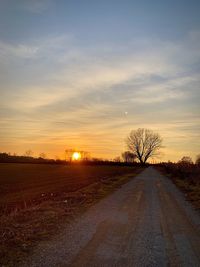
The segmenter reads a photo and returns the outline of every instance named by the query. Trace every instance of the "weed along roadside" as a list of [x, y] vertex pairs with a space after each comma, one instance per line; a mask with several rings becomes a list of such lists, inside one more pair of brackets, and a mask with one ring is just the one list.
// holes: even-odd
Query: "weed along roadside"
[[186, 199], [191, 202], [195, 209], [197, 209], [200, 213], [200, 166], [196, 164], [189, 164], [182, 162], [178, 162], [180, 163], [164, 163], [157, 166], [158, 170], [160, 171], [168, 177], [184, 194]]

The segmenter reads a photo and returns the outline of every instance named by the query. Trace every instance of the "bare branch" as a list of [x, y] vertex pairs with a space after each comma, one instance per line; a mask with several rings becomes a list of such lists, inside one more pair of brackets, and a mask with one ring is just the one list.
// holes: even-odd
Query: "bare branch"
[[162, 139], [159, 134], [155, 133], [151, 130], [142, 128], [139, 128], [139, 129], [131, 131], [131, 132], [128, 137], [127, 136], [126, 143], [128, 148], [132, 153], [136, 155], [137, 159], [142, 163], [144, 164], [149, 158], [154, 156], [157, 155], [159, 150], [162, 146]]

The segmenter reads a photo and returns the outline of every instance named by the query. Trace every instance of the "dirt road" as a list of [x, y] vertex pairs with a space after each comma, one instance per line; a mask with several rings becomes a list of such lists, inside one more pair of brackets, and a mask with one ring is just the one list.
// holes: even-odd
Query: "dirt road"
[[53, 240], [42, 244], [35, 250], [33, 254], [23, 266], [44, 266], [49, 267], [54, 266], [93, 267], [97, 266], [101, 267], [124, 266], [152, 267], [173, 266], [196, 267], [200, 266], [200, 218], [198, 215], [184, 199], [183, 196], [169, 180], [153, 168], [149, 167], [134, 179], [123, 186], [113, 194], [102, 200], [90, 209], [76, 221], [65, 229], [62, 233]]

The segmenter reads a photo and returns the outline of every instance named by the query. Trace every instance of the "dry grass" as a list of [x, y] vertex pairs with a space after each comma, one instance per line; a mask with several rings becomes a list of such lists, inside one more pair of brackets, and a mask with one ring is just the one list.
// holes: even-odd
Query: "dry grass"
[[[37, 187], [39, 192], [48, 196], [40, 201], [31, 202], [33, 205], [14, 210], [10, 213], [5, 213], [1, 215], [0, 226], [0, 264], [7, 266], [17, 266], [19, 261], [29, 253], [38, 242], [48, 239], [62, 229], [64, 224], [71, 221], [79, 214], [95, 203], [100, 199], [108, 194], [129, 180], [141, 170], [139, 167], [132, 167], [104, 166], [76, 166], [80, 174], [81, 168], [85, 176], [91, 177], [96, 173], [95, 177], [87, 180], [87, 183], [82, 183], [81, 186], [78, 184], [76, 189], [75, 183], [79, 183], [80, 180], [83, 181], [83, 175], [74, 177], [72, 187], [64, 187], [68, 189], [63, 191], [63, 185], [64, 179], [53, 179], [49, 178], [49, 183], [47, 178], [41, 183], [40, 179], [36, 179], [35, 183], [30, 183], [33, 188], [28, 188], [28, 182], [27, 180], [24, 186], [31, 195], [24, 191], [24, 195], [34, 197], [35, 200], [37, 196]], [[1, 198], [1, 203], [7, 199], [8, 203], [10, 203], [8, 197], [11, 196], [12, 201], [17, 200], [15, 205], [19, 204], [16, 190], [12, 190], [3, 195], [3, 201]], [[53, 184], [56, 184], [56, 190], [53, 191]], [[13, 175], [15, 183], [17, 183], [17, 178]], [[72, 185], [72, 175], [69, 184]], [[72, 169], [73, 175], [77, 170]], [[31, 177], [29, 181], [34, 181]], [[65, 180], [65, 186], [68, 184]], [[43, 191], [45, 187], [47, 191]], [[73, 191], [69, 190], [73, 187]], [[69, 168], [67, 173], [70, 173]], [[18, 180], [21, 182], [22, 178]]]
[[186, 198], [186, 199], [190, 201], [196, 210], [200, 211], [200, 166], [194, 164], [172, 163], [166, 163], [161, 165], [158, 168], [166, 175], [175, 183], [177, 187], [179, 187], [184, 194]]
[[200, 211], [200, 184], [194, 185], [190, 183], [187, 181], [181, 180], [176, 178], [175, 183], [184, 193], [186, 198], [192, 203], [195, 208], [196, 209]]

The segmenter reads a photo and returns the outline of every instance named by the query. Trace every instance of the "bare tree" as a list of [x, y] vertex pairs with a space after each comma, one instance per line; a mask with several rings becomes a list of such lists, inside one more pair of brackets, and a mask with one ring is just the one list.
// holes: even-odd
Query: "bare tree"
[[185, 156], [181, 158], [182, 159], [178, 161], [178, 163], [187, 164], [193, 164], [192, 158], [188, 156]]
[[39, 154], [39, 158], [46, 159], [46, 154], [42, 152], [42, 153]]
[[162, 139], [158, 133], [154, 133], [152, 130], [141, 128], [139, 128], [139, 129], [131, 131], [129, 135], [126, 140], [126, 143], [130, 151], [134, 154], [135, 154], [140, 163], [145, 164], [148, 159], [154, 156], [158, 155], [159, 151], [162, 146]]
[[86, 151], [77, 150], [73, 149], [66, 149], [65, 152], [65, 160], [67, 161], [71, 161], [73, 157], [73, 154], [78, 152], [81, 156], [81, 159], [87, 161], [85, 160], [89, 160], [91, 157], [90, 153]]
[[116, 162], [121, 162], [120, 156], [118, 156], [114, 158], [113, 161]]
[[200, 166], [200, 155], [199, 153], [196, 157], [195, 165], [196, 164]]
[[129, 151], [126, 151], [122, 153], [122, 160], [123, 158], [124, 162], [129, 163], [133, 163], [135, 161], [136, 157], [137, 156]]
[[32, 157], [33, 155], [33, 151], [32, 150], [29, 150], [25, 151], [25, 152], [24, 156], [28, 157]]

